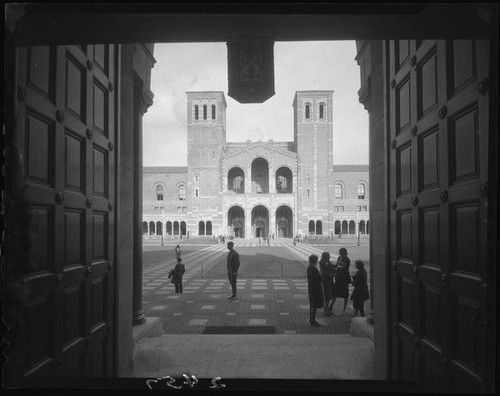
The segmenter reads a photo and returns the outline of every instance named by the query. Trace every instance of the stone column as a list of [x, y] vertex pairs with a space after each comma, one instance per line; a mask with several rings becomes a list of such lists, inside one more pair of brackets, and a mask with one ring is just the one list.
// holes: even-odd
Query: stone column
[[145, 320], [145, 315], [142, 309], [142, 206], [142, 193], [143, 189], [142, 182], [142, 123], [143, 116], [147, 109], [152, 103], [153, 93], [148, 90], [143, 90], [143, 82], [136, 76], [134, 80], [134, 141], [135, 145], [134, 162], [134, 231], [134, 255], [133, 278], [133, 325], [142, 324]]

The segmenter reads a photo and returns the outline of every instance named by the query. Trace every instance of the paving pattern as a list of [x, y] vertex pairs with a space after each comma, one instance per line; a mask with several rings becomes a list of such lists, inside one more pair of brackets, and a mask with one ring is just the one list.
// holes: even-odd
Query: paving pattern
[[[164, 334], [201, 334], [206, 326], [274, 326], [277, 334], [349, 334], [352, 314], [352, 301], [348, 302], [347, 315], [341, 315], [343, 299], [339, 299], [334, 306], [334, 316], [325, 317], [322, 310], [318, 311], [316, 318], [322, 327], [312, 327], [308, 325], [309, 309], [306, 274], [307, 258], [310, 254], [321, 254], [322, 249], [331, 251], [333, 257], [338, 247], [315, 246], [298, 244], [295, 248], [290, 240], [271, 240], [271, 246], [259, 246], [258, 240], [235, 240], [235, 248], [242, 258], [237, 286], [237, 299], [231, 302], [227, 298], [232, 292], [225, 274], [226, 245], [222, 244], [191, 247], [187, 245], [182, 246], [183, 252], [183, 260], [186, 264], [187, 270], [183, 280], [183, 294], [176, 294], [174, 288], [167, 276], [168, 270], [174, 266], [173, 246], [155, 247], [145, 247], [143, 270], [143, 310], [146, 315], [161, 318]], [[364, 304], [368, 311], [369, 301]], [[352, 262], [358, 257], [351, 257]], [[266, 261], [262, 264], [263, 256]]]

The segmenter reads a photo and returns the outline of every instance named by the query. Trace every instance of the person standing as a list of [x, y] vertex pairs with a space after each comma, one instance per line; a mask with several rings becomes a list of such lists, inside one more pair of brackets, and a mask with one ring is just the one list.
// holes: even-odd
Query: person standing
[[236, 298], [236, 288], [238, 271], [240, 264], [239, 257], [239, 253], [234, 250], [234, 244], [231, 240], [226, 244], [229, 251], [227, 258], [227, 273], [229, 281], [231, 285], [232, 291], [232, 295], [227, 299], [232, 300]]
[[322, 308], [324, 304], [324, 298], [322, 286], [322, 279], [317, 267], [318, 260], [318, 256], [313, 254], [309, 256], [309, 265], [307, 269], [308, 291], [309, 300], [310, 304], [310, 308], [309, 325], [319, 327], [320, 325], [316, 320], [316, 313], [318, 308]]
[[364, 307], [364, 302], [369, 299], [369, 294], [367, 282], [367, 274], [362, 260], [355, 260], [355, 266], [357, 271], [352, 278], [352, 283], [354, 288], [351, 297], [352, 302], [353, 300], [354, 317], [357, 313], [359, 310], [361, 318], [365, 316]]
[[332, 316], [332, 309], [334, 298], [334, 283], [333, 279], [335, 274], [335, 270], [333, 265], [330, 260], [331, 257], [329, 252], [323, 252], [320, 259], [319, 264], [320, 274], [321, 274], [324, 293], [324, 298], [325, 302], [324, 307], [324, 316]]
[[185, 267], [183, 263], [182, 265], [182, 260], [180, 257], [177, 259], [177, 263], [174, 269], [173, 277], [175, 288], [175, 293], [181, 293], [183, 292], [182, 279], [185, 272]]
[[344, 304], [342, 314], [344, 314], [347, 306], [347, 301], [349, 296], [349, 292], [348, 287], [351, 282], [351, 279], [349, 271], [350, 264], [350, 260], [347, 256], [348, 254], [347, 249], [343, 248], [339, 248], [339, 256], [337, 260], [337, 266], [335, 278], [334, 288], [334, 292], [332, 308], [337, 298], [344, 298]]
[[181, 257], [181, 249], [179, 245], [177, 244], [174, 250], [175, 250], [176, 260], [177, 258], [178, 262]]

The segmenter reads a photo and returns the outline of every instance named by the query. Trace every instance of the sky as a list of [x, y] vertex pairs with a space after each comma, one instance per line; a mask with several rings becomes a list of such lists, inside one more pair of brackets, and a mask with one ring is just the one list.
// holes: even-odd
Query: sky
[[356, 49], [354, 41], [308, 41], [304, 42], [276, 42], [274, 46], [275, 80], [275, 95], [262, 104], [241, 104], [227, 95], [228, 88], [227, 73], [227, 48], [225, 43], [179, 43], [155, 44], [154, 55], [156, 62], [152, 70], [151, 89], [154, 94], [153, 104], [143, 116], [143, 166], [187, 166], [187, 91], [224, 91], [227, 104], [226, 113], [226, 138], [228, 142], [261, 141], [293, 141], [293, 101], [296, 90], [333, 90], [333, 152], [335, 165], [350, 164], [368, 164], [368, 113], [359, 102], [357, 92], [360, 87], [359, 67], [355, 61]]

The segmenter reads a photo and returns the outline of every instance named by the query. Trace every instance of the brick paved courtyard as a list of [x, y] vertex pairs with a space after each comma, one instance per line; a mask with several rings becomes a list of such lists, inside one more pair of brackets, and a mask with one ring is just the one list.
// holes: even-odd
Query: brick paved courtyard
[[[352, 303], [348, 302], [347, 315], [341, 315], [343, 299], [339, 299], [335, 304], [334, 309], [335, 316], [327, 317], [323, 316], [322, 309], [317, 315], [317, 320], [321, 323], [322, 327], [310, 327], [308, 323], [309, 307], [306, 276], [307, 258], [310, 254], [320, 254], [325, 250], [335, 256], [341, 246], [309, 245], [298, 244], [295, 248], [289, 239], [271, 240], [270, 246], [259, 246], [258, 240], [235, 240], [235, 248], [240, 254], [240, 266], [238, 284], [238, 297], [234, 302], [226, 299], [231, 293], [227, 279], [225, 262], [227, 251], [226, 244], [208, 245], [181, 244], [183, 262], [186, 266], [182, 294], [175, 294], [174, 287], [168, 280], [168, 272], [175, 264], [174, 245], [158, 246], [143, 246], [143, 311], [147, 316], [161, 318], [164, 334], [201, 334], [206, 326], [274, 326], [276, 334], [349, 334], [352, 314]], [[364, 259], [368, 270], [368, 256], [369, 246], [347, 246], [351, 260], [351, 273], [354, 273], [354, 259]], [[364, 304], [368, 312], [369, 300]]]

